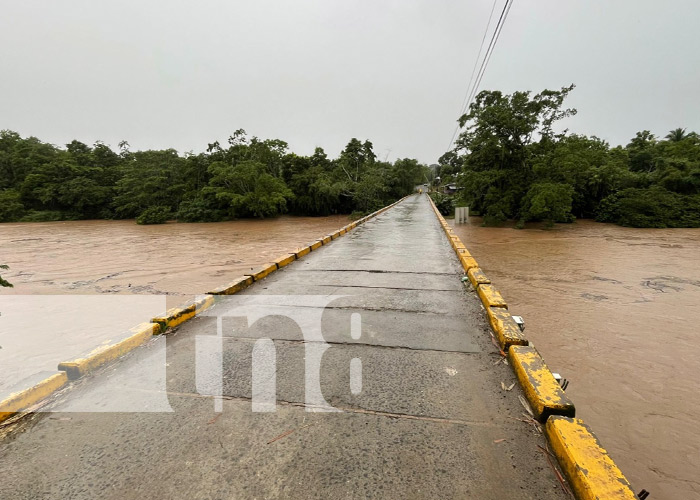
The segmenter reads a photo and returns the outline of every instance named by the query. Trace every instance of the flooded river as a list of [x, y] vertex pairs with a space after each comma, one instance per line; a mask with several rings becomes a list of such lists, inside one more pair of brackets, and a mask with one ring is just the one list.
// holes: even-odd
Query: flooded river
[[[545, 231], [540, 229], [482, 228], [477, 217], [470, 224], [457, 226], [457, 232], [508, 301], [512, 312], [525, 317], [527, 334], [553, 369], [572, 381], [567, 391], [577, 405], [577, 414], [589, 422], [636, 488], [651, 490], [653, 499], [700, 499], [700, 432], [697, 427], [700, 401], [700, 229], [659, 230], [634, 229], [583, 221]], [[0, 224], [0, 262], [10, 264], [12, 270], [0, 273], [16, 285], [0, 292], [7, 302], [21, 294], [167, 295], [169, 307], [222, 284], [256, 266], [348, 223], [345, 216], [318, 218], [282, 218], [215, 223], [139, 226], [130, 221], [90, 221], [22, 224]], [[114, 308], [88, 301], [83, 307], [96, 311], [93, 324], [83, 326], [91, 335], [66, 348], [73, 354], [94, 346], [108, 323], [112, 329], [131, 326], [159, 304], [144, 303], [132, 308], [135, 317], [105, 319], [103, 313]], [[54, 302], [52, 333], [71, 320], [58, 314], [67, 308]], [[22, 369], [55, 369], [55, 359], [26, 361]], [[15, 333], [16, 347], [36, 350], [37, 341]], [[5, 371], [16, 358], [6, 342], [0, 353]], [[12, 318], [2, 313], [6, 326]], [[57, 346], [47, 343], [50, 353]], [[75, 340], [75, 332], [64, 333]]]
[[[0, 262], [10, 265], [11, 269], [0, 274], [14, 284], [14, 288], [2, 290], [1, 294], [106, 294], [122, 293], [191, 296], [223, 284], [258, 266], [341, 227], [349, 222], [348, 216], [310, 217], [294, 217], [285, 216], [274, 219], [247, 220], [213, 223], [169, 224], [140, 226], [131, 221], [79, 221], [40, 223], [18, 223], [0, 224]], [[174, 305], [183, 299], [174, 297]]]
[[556, 226], [553, 230], [480, 227], [481, 219], [472, 217], [469, 224], [453, 225], [467, 247], [507, 300], [511, 311], [524, 317], [528, 337], [536, 346], [552, 369], [572, 382], [567, 391], [577, 407], [577, 415], [588, 422], [636, 489], [648, 489], [653, 499], [700, 499], [700, 431], [698, 425], [700, 410], [700, 229], [634, 229], [586, 221]]
[[0, 395], [39, 371], [55, 370], [58, 363], [72, 359], [138, 324], [213, 288], [227, 283], [248, 271], [344, 226], [349, 220], [347, 216], [315, 217], [283, 217], [267, 220], [249, 220], [215, 223], [140, 226], [131, 221], [85, 221], [0, 224], [0, 262], [11, 266], [11, 270], [0, 272], [15, 288], [0, 288]]

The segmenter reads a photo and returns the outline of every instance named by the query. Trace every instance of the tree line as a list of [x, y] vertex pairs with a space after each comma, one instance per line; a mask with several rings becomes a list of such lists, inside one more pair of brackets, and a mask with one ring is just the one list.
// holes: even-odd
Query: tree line
[[459, 122], [462, 129], [453, 149], [440, 158], [437, 173], [442, 183], [455, 182], [460, 188], [455, 201], [471, 207], [472, 213], [483, 214], [486, 225], [514, 219], [521, 227], [526, 221], [569, 222], [577, 218], [593, 218], [598, 221], [636, 227], [700, 227], [700, 135], [678, 127], [660, 139], [647, 130], [637, 133], [626, 146], [611, 147], [607, 142], [597, 137], [555, 131], [555, 123], [576, 113], [575, 109], [562, 107], [574, 85], [557, 90], [545, 90], [535, 95], [524, 91], [506, 95], [498, 91], [481, 91]]
[[378, 161], [371, 142], [352, 138], [337, 159], [329, 159], [323, 149], [317, 148], [311, 157], [291, 153], [287, 143], [281, 140], [250, 137], [241, 128], [229, 137], [227, 144], [211, 143], [203, 153], [180, 154], [174, 149], [133, 151], [122, 141], [116, 151], [100, 141], [91, 146], [75, 140], [62, 148], [6, 130], [0, 132], [0, 222], [90, 219], [135, 219], [140, 223], [161, 223], [171, 219], [185, 222], [216, 221], [245, 217], [270, 217], [285, 213], [314, 216], [371, 212], [411, 192], [416, 184], [424, 181], [427, 168], [414, 159], [399, 159], [392, 163]]

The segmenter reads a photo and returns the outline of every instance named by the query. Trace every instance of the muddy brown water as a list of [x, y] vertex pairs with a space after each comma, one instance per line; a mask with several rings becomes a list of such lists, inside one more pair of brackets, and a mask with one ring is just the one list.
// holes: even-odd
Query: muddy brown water
[[131, 221], [85, 221], [0, 224], [0, 262], [10, 265], [11, 269], [0, 274], [14, 284], [14, 288], [0, 289], [0, 395], [39, 371], [54, 370], [59, 362], [73, 359], [135, 326], [197, 295], [224, 284], [245, 273], [343, 226], [349, 222], [348, 216], [315, 217], [283, 217], [267, 220], [249, 220], [215, 223], [140, 226]]
[[511, 313], [524, 316], [527, 334], [553, 371], [559, 372], [571, 382], [567, 392], [576, 405], [577, 415], [588, 422], [637, 491], [646, 488], [654, 499], [700, 499], [700, 336], [700, 229], [633, 229], [583, 220], [549, 230], [533, 227], [523, 230], [481, 227], [481, 219], [472, 216], [468, 224], [452, 224], [456, 232], [508, 302]]
[[12, 267], [1, 274], [14, 284], [14, 289], [1, 290], [3, 294], [53, 294], [74, 293], [85, 294], [124, 293], [187, 296], [205, 292], [300, 246], [304, 246], [348, 223], [348, 216], [324, 217], [281, 217], [273, 219], [187, 224], [170, 223], [162, 225], [140, 226], [131, 221], [80, 221], [41, 223], [18, 223], [0, 224], [0, 260]]

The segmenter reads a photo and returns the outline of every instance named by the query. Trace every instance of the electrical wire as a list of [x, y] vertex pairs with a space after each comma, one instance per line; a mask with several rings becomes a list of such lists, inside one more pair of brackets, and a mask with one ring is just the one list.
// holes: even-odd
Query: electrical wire
[[[489, 61], [497, 42], [513, 2], [513, 0], [506, 0], [502, 11], [493, 33], [488, 47], [483, 59], [477, 75], [476, 81], [473, 80], [474, 70], [479, 62], [479, 58], [483, 49], [483, 44], [485, 40], [497, 0], [495, 0], [491, 11], [482, 42], [474, 67], [467, 90], [466, 96], [469, 96], [463, 102], [460, 113], [460, 117], [466, 113], [470, 106], [475, 96], [487, 67]], [[449, 152], [460, 128], [459, 122], [455, 128], [453, 135], [447, 149]]]

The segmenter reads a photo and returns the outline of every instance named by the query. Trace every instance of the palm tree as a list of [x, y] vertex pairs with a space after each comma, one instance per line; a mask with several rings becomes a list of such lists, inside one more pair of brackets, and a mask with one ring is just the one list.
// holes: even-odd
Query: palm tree
[[685, 128], [677, 128], [671, 131], [664, 137], [668, 140], [672, 142], [679, 142], [687, 137], [686, 130]]

